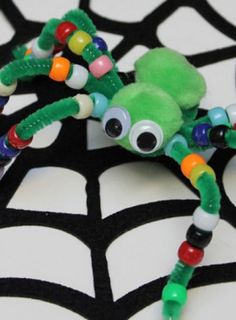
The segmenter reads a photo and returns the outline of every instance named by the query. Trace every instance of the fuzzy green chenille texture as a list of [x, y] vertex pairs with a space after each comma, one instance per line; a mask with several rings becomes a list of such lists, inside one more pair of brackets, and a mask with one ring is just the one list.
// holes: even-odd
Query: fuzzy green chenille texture
[[55, 32], [57, 28], [60, 23], [60, 21], [59, 19], [53, 18], [52, 20], [51, 18], [43, 28], [39, 37], [38, 42], [39, 47], [44, 50], [48, 50], [50, 49], [52, 45], [56, 44], [57, 42], [55, 38]]
[[79, 105], [75, 99], [69, 97], [53, 103], [42, 108], [30, 115], [25, 119], [20, 122], [16, 127], [16, 133], [21, 139], [26, 140], [32, 137], [40, 130], [47, 126], [56, 121], [61, 120], [78, 113], [80, 109]]
[[76, 9], [68, 12], [63, 16], [63, 21], [69, 21], [75, 24], [78, 28], [79, 29], [84, 31], [88, 33], [92, 36], [94, 36], [96, 32], [96, 28], [92, 21], [89, 17], [86, 12], [80, 9]]
[[218, 185], [217, 185], [212, 176], [206, 173], [205, 173], [201, 175], [197, 181], [196, 186], [200, 193], [201, 203], [201, 208], [207, 212], [213, 214], [218, 214], [220, 209], [220, 203], [221, 197]]
[[227, 144], [230, 148], [235, 149], [236, 149], [236, 132], [235, 130], [231, 130], [231, 129], [227, 131], [225, 137]]
[[28, 77], [39, 75], [48, 75], [51, 69], [52, 64], [52, 60], [50, 59], [41, 59], [33, 58], [35, 59], [21, 60], [17, 60], [13, 61], [7, 65], [1, 70], [0, 74], [0, 78], [3, 84], [8, 85], [10, 85], [16, 81], [16, 80]]
[[183, 55], [173, 50], [166, 48], [158, 48], [149, 51], [136, 61], [135, 65], [136, 73], [136, 80], [140, 82], [152, 83], [161, 88], [172, 96], [172, 97], [179, 105], [183, 111], [196, 108], [202, 98], [206, 92], [206, 87], [205, 80], [195, 67], [191, 65]]
[[27, 47], [24, 45], [20, 46], [15, 47], [17, 48], [13, 48], [12, 53], [14, 59], [19, 60], [24, 58], [25, 54], [26, 50], [27, 52]]

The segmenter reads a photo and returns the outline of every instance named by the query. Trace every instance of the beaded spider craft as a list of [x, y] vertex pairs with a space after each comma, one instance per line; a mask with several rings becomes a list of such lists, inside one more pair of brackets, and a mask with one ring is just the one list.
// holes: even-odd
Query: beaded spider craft
[[[52, 19], [46, 24], [38, 38], [34, 40], [32, 48], [28, 49], [24, 46], [17, 48], [14, 52], [15, 60], [0, 70], [0, 105], [2, 109], [8, 103], [9, 97], [16, 89], [18, 80], [27, 80], [37, 75], [47, 75], [55, 81], [65, 82], [70, 88], [77, 90], [84, 89], [88, 94], [77, 94], [73, 97], [66, 98], [48, 105], [32, 114], [11, 128], [6, 135], [0, 137], [0, 163], [2, 168], [30, 144], [34, 136], [39, 130], [55, 121], [71, 116], [77, 119], [92, 117], [100, 119], [105, 133], [122, 147], [143, 157], [156, 157], [163, 155], [173, 158], [180, 166], [183, 173], [199, 191], [201, 199], [200, 206], [196, 208], [193, 214], [193, 223], [187, 231], [186, 240], [180, 246], [178, 252], [178, 260], [162, 293], [164, 319], [178, 320], [187, 298], [187, 287], [195, 268], [202, 260], [205, 247], [210, 243], [213, 230], [219, 221], [220, 193], [215, 180], [215, 173], [202, 157], [195, 152], [213, 147], [220, 148], [236, 148], [236, 105], [230, 105], [225, 109], [218, 107], [211, 109], [206, 116], [196, 119], [199, 103], [206, 91], [205, 81], [198, 71], [180, 54], [167, 48], [152, 49], [135, 62], [135, 72], [136, 82], [125, 85], [119, 75], [118, 70], [104, 40], [96, 35], [96, 29], [89, 17], [81, 10], [73, 10], [64, 15], [62, 19]], [[67, 45], [75, 55], [80, 55], [88, 64], [88, 69], [81, 65], [72, 63], [67, 59], [57, 54]]]

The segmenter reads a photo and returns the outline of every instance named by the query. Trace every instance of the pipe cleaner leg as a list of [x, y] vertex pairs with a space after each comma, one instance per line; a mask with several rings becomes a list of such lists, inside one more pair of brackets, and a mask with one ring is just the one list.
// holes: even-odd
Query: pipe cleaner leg
[[201, 202], [200, 206], [196, 208], [193, 214], [193, 223], [189, 228], [186, 235], [186, 240], [180, 246], [178, 252], [178, 261], [169, 278], [168, 282], [163, 290], [162, 297], [164, 303], [163, 314], [165, 320], [175, 320], [179, 319], [183, 306], [186, 302], [187, 298], [187, 286], [191, 278], [195, 268], [201, 261], [204, 255], [204, 248], [210, 243], [212, 236], [212, 231], [216, 226], [219, 220], [220, 200], [220, 194], [219, 189], [215, 181], [215, 174], [212, 168], [206, 164], [205, 160], [200, 155], [192, 153], [190, 149], [187, 147], [187, 143], [184, 137], [177, 134], [165, 148], [166, 155], [171, 157], [180, 164], [182, 173], [189, 179], [194, 187], [197, 188], [200, 194]]
[[[98, 91], [103, 93], [110, 99], [118, 90], [124, 86], [120, 78], [117, 73], [118, 70], [114, 59], [108, 50], [106, 42], [101, 38], [96, 35], [96, 28], [91, 20], [85, 12], [79, 9], [77, 10], [73, 10], [64, 15], [62, 19], [52, 19], [46, 24], [38, 38], [33, 41], [32, 48], [27, 50], [26, 47], [17, 49], [15, 55], [19, 60], [19, 57], [27, 59], [34, 58], [47, 58], [61, 50], [67, 45], [70, 50], [76, 55], [81, 56], [88, 64], [88, 68], [90, 72], [90, 81], [87, 87], [87, 91], [90, 92]], [[75, 73], [78, 71], [74, 69]]]
[[[165, 319], [179, 319], [181, 313], [182, 307], [185, 303], [187, 298], [186, 288], [192, 276], [195, 267], [201, 260], [204, 254], [203, 249], [210, 243], [212, 236], [212, 231], [219, 221], [220, 195], [218, 187], [215, 182], [215, 176], [214, 172], [205, 162], [205, 160], [196, 154], [192, 154], [187, 147], [187, 142], [183, 136], [176, 135], [166, 148], [166, 154], [174, 159], [181, 165], [181, 169], [184, 175], [189, 178], [193, 186], [199, 190], [201, 198], [201, 205], [195, 211], [193, 215], [193, 223], [188, 230], [186, 236], [187, 241], [183, 242], [178, 251], [179, 260], [169, 278], [168, 283], [164, 288], [162, 297], [164, 302], [163, 314]], [[214, 147], [221, 149], [230, 148], [236, 149], [236, 105], [231, 105], [224, 109], [219, 107], [211, 109], [205, 117], [195, 120], [183, 129], [181, 131], [185, 136], [192, 147], [201, 150], [205, 148]]]
[[[78, 90], [83, 89], [89, 93], [93, 93], [92, 89], [96, 88], [95, 92], [99, 92], [100, 96], [105, 91], [103, 82], [100, 82], [97, 87], [95, 82], [96, 80], [86, 68], [78, 64], [71, 64], [69, 60], [63, 57], [55, 57], [51, 59], [47, 58], [37, 59], [16, 60], [10, 63], [3, 68], [0, 72], [0, 106], [2, 110], [7, 103], [11, 94], [13, 94], [16, 89], [17, 85], [17, 81], [23, 78], [28, 77], [34, 77], [38, 75], [45, 75], [51, 78], [52, 80], [60, 82], [65, 82], [66, 85], [73, 89]], [[107, 99], [104, 95], [102, 99]]]
[[0, 95], [5, 96], [9, 95], [13, 93], [17, 86], [17, 80], [21, 80], [26, 77], [34, 77], [40, 75], [44, 75], [49, 77], [53, 80], [59, 82], [64, 82], [70, 87], [77, 90], [82, 89], [86, 89], [92, 85], [93, 80], [90, 74], [86, 68], [80, 65], [76, 64], [72, 64], [67, 58], [61, 57], [55, 57], [51, 58], [43, 58], [41, 59], [35, 58], [24, 60], [16, 60], [3, 67], [0, 72]]
[[96, 33], [96, 28], [93, 24], [91, 20], [88, 16], [84, 11], [80, 9], [75, 9], [77, 10], [72, 10], [67, 13], [60, 19], [53, 18], [48, 21], [43, 28], [40, 34], [39, 38], [35, 39], [33, 44], [33, 48], [27, 49], [24, 45], [16, 48], [13, 52], [14, 57], [17, 59], [21, 59], [25, 56], [31, 56], [33, 55], [38, 58], [46, 58], [53, 54], [63, 50], [65, 46], [66, 42], [66, 38], [71, 35], [71, 33], [78, 29], [82, 30], [86, 32], [92, 36]]
[[236, 150], [236, 104], [232, 104], [225, 109], [221, 107], [217, 107], [209, 110], [207, 116], [195, 120], [181, 129], [180, 132], [187, 140], [190, 147], [194, 149], [203, 150], [207, 148], [213, 147], [221, 149], [231, 148]]
[[[81, 56], [89, 65], [89, 69], [95, 79], [98, 79], [95, 85], [97, 86], [98, 82], [103, 82], [107, 92], [107, 96], [111, 97], [124, 85], [117, 74], [118, 69], [105, 41], [100, 37], [96, 36], [96, 28], [92, 21], [84, 11], [79, 9], [77, 10], [73, 10], [65, 14], [62, 19], [58, 21], [51, 26], [49, 21], [43, 29], [39, 37], [35, 41], [32, 48], [32, 52], [35, 57], [44, 57], [51, 51], [53, 51], [53, 47], [57, 42], [62, 46], [67, 45], [70, 50], [76, 55]], [[96, 87], [91, 89], [91, 91], [95, 91]]]
[[61, 120], [71, 116], [77, 119], [85, 119], [92, 115], [93, 117], [99, 116], [99, 111], [101, 114], [101, 107], [104, 109], [109, 102], [105, 100], [101, 100], [101, 97], [96, 94], [91, 95], [79, 94], [74, 97], [66, 98], [48, 105], [32, 114], [18, 124], [11, 127], [7, 134], [1, 137], [0, 138], [0, 165], [3, 166], [7, 164], [11, 159], [15, 157], [25, 148], [30, 144], [34, 136], [37, 132], [55, 121]]
[[235, 132], [236, 126], [236, 104], [233, 104], [226, 107], [226, 109], [219, 107], [214, 108], [208, 112], [208, 116], [211, 122], [212, 128], [209, 129], [208, 134], [209, 140], [212, 146], [221, 149], [229, 148], [236, 149], [236, 130]]

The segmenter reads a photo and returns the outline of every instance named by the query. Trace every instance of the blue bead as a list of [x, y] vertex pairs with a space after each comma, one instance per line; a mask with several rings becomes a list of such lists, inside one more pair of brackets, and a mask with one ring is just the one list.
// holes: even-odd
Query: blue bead
[[91, 116], [95, 118], [100, 118], [100, 120], [107, 109], [108, 105], [108, 99], [103, 95], [99, 93], [95, 92], [95, 93], [90, 94], [90, 96], [92, 99], [94, 103], [94, 107]]
[[6, 136], [2, 136], [1, 138], [0, 136], [0, 158], [9, 159], [13, 158], [19, 154], [20, 152], [20, 151], [9, 147], [6, 142]]
[[6, 105], [9, 100], [9, 96], [0, 96], [0, 107], [2, 108]]
[[166, 156], [171, 156], [171, 151], [175, 143], [179, 142], [180, 143], [186, 147], [188, 147], [188, 145], [186, 139], [184, 138], [185, 137], [179, 134], [177, 134], [173, 136], [173, 137], [164, 148], [164, 151]]
[[93, 42], [96, 48], [102, 51], [107, 51], [108, 48], [106, 42], [100, 37], [95, 36], [94, 38], [93, 36]]
[[208, 123], [205, 123], [197, 125], [193, 128], [192, 134], [192, 138], [195, 143], [199, 146], [207, 146], [209, 145], [208, 130], [213, 127]]
[[212, 126], [225, 125], [229, 125], [229, 120], [226, 111], [221, 107], [216, 107], [208, 111], [208, 117], [209, 117], [212, 124]]

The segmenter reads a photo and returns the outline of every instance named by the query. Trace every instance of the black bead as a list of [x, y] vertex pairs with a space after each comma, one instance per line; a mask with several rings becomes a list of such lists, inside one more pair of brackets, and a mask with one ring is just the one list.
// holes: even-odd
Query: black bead
[[0, 157], [0, 167], [3, 166], [4, 166], [8, 165], [11, 161], [11, 159], [7, 158], [1, 158], [1, 155]]
[[111, 118], [113, 119], [108, 120], [105, 126], [105, 130], [108, 136], [112, 137], [110, 138], [115, 138], [119, 137], [122, 131], [122, 126], [121, 122], [117, 119], [115, 118]]
[[218, 148], [223, 149], [228, 147], [227, 143], [225, 139], [225, 135], [226, 133], [229, 129], [227, 126], [223, 125], [213, 127], [210, 131], [209, 136], [210, 141], [213, 146]]
[[154, 149], [157, 143], [157, 139], [156, 139], [155, 135], [150, 132], [145, 132], [141, 134], [140, 134], [137, 139], [137, 144], [139, 148], [143, 151], [148, 152]]
[[208, 231], [204, 231], [200, 229], [199, 229], [194, 225], [192, 224], [189, 228], [186, 235], [186, 238], [189, 243], [195, 247], [202, 249], [206, 247], [210, 242], [212, 238], [212, 232]]

